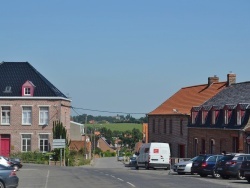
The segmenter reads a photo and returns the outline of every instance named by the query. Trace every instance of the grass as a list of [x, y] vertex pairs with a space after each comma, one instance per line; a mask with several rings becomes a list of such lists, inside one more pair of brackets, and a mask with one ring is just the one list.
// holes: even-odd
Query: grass
[[142, 131], [142, 124], [126, 123], [111, 123], [109, 124], [87, 124], [88, 127], [94, 127], [98, 129], [98, 128], [105, 127], [110, 130], [113, 131], [115, 130], [125, 132], [123, 131], [131, 130], [135, 128], [135, 129], [139, 129], [141, 133]]

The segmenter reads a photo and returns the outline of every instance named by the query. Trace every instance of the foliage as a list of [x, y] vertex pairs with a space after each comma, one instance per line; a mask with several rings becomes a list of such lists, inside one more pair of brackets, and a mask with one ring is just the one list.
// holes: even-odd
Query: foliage
[[70, 117], [74, 120], [72, 121], [78, 122], [84, 124], [86, 119], [86, 115], [88, 121], [93, 120], [99, 124], [112, 123], [134, 123], [138, 124], [147, 123], [148, 119], [146, 115], [145, 116], [138, 119], [137, 119], [133, 117], [129, 114], [125, 115], [127, 116], [117, 114], [116, 116], [95, 116], [84, 114], [82, 115], [81, 115]]

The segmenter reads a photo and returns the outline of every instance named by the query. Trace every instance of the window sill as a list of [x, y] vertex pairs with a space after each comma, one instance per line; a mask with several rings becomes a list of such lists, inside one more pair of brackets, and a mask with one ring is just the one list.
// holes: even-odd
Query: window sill
[[31, 126], [33, 124], [22, 124], [22, 126]]

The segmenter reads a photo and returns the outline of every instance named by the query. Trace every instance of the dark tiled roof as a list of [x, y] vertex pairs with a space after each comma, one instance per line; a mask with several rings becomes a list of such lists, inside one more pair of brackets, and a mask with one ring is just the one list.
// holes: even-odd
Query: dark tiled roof
[[247, 109], [249, 107], [249, 103], [241, 103], [237, 105], [241, 106], [240, 107], [240, 109]]
[[250, 103], [250, 82], [241, 82], [243, 83], [232, 84], [231, 86], [227, 87], [226, 87], [218, 93], [213, 97], [204, 103], [203, 105], [218, 105], [223, 106], [227, 104], [231, 104], [236, 105], [240, 103]]
[[208, 111], [212, 108], [212, 106], [208, 106], [204, 105], [202, 107], [203, 110]]
[[[68, 98], [60, 91], [41, 74], [32, 66], [27, 62], [3, 62], [1, 63], [0, 64], [0, 96], [13, 97], [19, 97], [23, 94], [21, 92], [22, 86], [27, 80], [31, 81], [35, 86], [34, 97], [59, 97]], [[3, 92], [5, 91], [7, 86], [11, 86], [11, 92]]]

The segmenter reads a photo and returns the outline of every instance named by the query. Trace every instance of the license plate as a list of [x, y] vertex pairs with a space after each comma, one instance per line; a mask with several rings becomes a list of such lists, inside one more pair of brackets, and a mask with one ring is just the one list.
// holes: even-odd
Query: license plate
[[217, 168], [217, 170], [222, 170], [222, 168]]

